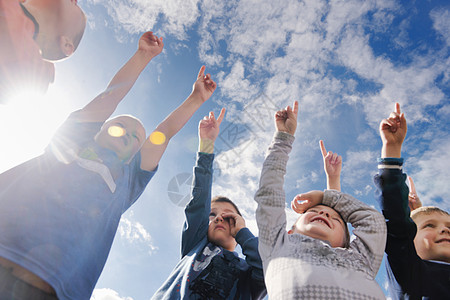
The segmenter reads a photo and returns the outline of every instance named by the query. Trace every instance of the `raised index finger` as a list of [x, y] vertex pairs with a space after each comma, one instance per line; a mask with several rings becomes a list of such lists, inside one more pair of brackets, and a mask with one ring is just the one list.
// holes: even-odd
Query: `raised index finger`
[[205, 66], [203, 65], [200, 69], [198, 74], [198, 78], [202, 78], [204, 76]]
[[321, 152], [322, 152], [322, 156], [325, 157], [327, 154], [327, 152], [325, 148], [323, 140], [321, 140], [319, 141]]
[[401, 114], [400, 105], [397, 101], [395, 104], [395, 111], [399, 116]]
[[298, 113], [298, 101], [294, 101], [293, 110], [293, 112], [296, 116]]
[[416, 189], [413, 181], [411, 177], [409, 176], [408, 175], [408, 180], [410, 185], [411, 191], [411, 193], [416, 194]]

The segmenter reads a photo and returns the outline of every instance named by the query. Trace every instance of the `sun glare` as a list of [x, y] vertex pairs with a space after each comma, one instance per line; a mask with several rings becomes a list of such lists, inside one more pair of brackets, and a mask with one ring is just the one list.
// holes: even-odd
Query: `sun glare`
[[0, 173], [16, 165], [42, 153], [59, 125], [66, 119], [71, 110], [64, 103], [62, 95], [57, 90], [53, 89], [51, 93], [47, 93], [47, 95], [41, 95], [28, 91], [23, 91], [13, 97], [9, 98], [7, 104], [0, 106], [0, 118], [2, 121], [2, 126], [0, 126], [0, 134], [3, 140], [0, 152]]
[[125, 129], [119, 126], [117, 126], [113, 125], [108, 128], [108, 134], [113, 137], [120, 137], [124, 135], [125, 135], [126, 132]]
[[156, 145], [160, 145], [164, 143], [166, 139], [165, 135], [161, 132], [157, 131], [153, 131], [149, 138], [152, 143]]

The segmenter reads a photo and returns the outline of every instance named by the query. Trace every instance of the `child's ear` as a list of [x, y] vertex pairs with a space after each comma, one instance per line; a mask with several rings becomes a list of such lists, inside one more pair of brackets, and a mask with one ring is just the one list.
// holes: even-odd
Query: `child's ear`
[[63, 35], [64, 36], [60, 36], [59, 41], [59, 45], [62, 52], [66, 57], [72, 55], [75, 49], [74, 45], [72, 41], [73, 40], [68, 37]]

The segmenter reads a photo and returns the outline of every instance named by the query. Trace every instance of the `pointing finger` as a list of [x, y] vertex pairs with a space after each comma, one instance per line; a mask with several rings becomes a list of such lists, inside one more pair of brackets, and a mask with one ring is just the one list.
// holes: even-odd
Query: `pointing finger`
[[293, 112], [296, 116], [298, 114], [298, 110], [299, 106], [298, 101], [294, 101], [293, 108]]
[[400, 105], [397, 101], [395, 104], [395, 112], [400, 115], [401, 113], [400, 109]]
[[416, 194], [416, 189], [413, 181], [411, 177], [409, 176], [408, 175], [408, 180], [410, 185], [411, 191], [411, 193]]
[[326, 157], [327, 153], [327, 152], [325, 148], [323, 140], [321, 140], [319, 141], [321, 152], [322, 152], [322, 156], [325, 157]]
[[202, 78], [204, 76], [205, 66], [203, 65], [200, 69], [198, 74], [198, 78]]
[[224, 108], [222, 108], [218, 118], [217, 120], [219, 124], [221, 123], [224, 117], [226, 109]]

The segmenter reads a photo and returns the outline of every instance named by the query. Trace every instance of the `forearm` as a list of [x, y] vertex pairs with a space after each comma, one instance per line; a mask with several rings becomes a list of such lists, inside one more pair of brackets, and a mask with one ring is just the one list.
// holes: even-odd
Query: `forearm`
[[389, 265], [397, 281], [402, 287], [404, 291], [410, 293], [418, 288], [415, 278], [419, 278], [424, 273], [420, 269], [423, 263], [416, 253], [414, 245], [414, 238], [416, 234], [416, 226], [409, 216], [408, 197], [408, 188], [405, 182], [407, 176], [401, 171], [403, 160], [399, 159], [389, 158], [391, 159], [379, 159], [379, 174], [375, 176], [374, 181], [377, 188], [377, 197], [383, 212], [386, 222], [388, 235], [387, 236], [386, 252]]
[[258, 238], [253, 235], [248, 228], [243, 228], [237, 233], [236, 238], [236, 242], [240, 245], [246, 261], [250, 268], [249, 273], [249, 281], [251, 288], [253, 299], [263, 299], [265, 292], [265, 286], [264, 279], [262, 261], [258, 249]]
[[165, 135], [166, 139], [166, 143], [175, 135], [176, 135], [198, 109], [203, 103], [201, 99], [191, 94], [186, 100], [159, 124], [155, 130], [161, 132]]
[[[153, 143], [151, 137], [146, 139], [146, 140], [140, 151], [142, 157], [141, 168], [145, 170], [153, 170], [158, 164], [167, 147], [170, 140], [187, 122], [201, 105], [203, 102], [200, 98], [196, 97], [191, 94], [187, 99], [158, 125], [154, 132], [159, 132], [163, 134], [164, 138], [162, 143]], [[198, 151], [202, 153], [206, 151]], [[205, 152], [209, 154], [213, 152]]]
[[208, 217], [210, 210], [212, 175], [213, 171], [212, 167], [214, 158], [214, 155], [210, 154], [198, 153], [197, 163], [194, 169], [193, 180], [193, 184], [190, 201], [185, 209], [185, 215], [186, 219], [182, 234], [182, 243], [181, 248], [182, 252], [182, 256], [186, 255], [200, 240], [206, 236], [208, 225]]
[[103, 122], [109, 118], [123, 99], [133, 86], [140, 74], [145, 68], [147, 64], [151, 61], [152, 57], [147, 54], [142, 50], [138, 50], [116, 74], [111, 81], [105, 91], [99, 95], [82, 109], [84, 121], [94, 122], [92, 121]]
[[409, 217], [408, 196], [409, 190], [405, 182], [407, 176], [402, 171], [403, 158], [381, 158], [378, 162], [379, 173], [374, 180], [378, 190], [377, 195], [378, 201], [385, 217], [388, 223], [391, 219], [395, 222], [401, 221], [402, 222], [408, 221]]
[[259, 230], [260, 253], [263, 258], [267, 258], [270, 254], [280, 233], [285, 231], [286, 224], [285, 203], [285, 195], [283, 187], [288, 155], [291, 150], [294, 139], [292, 135], [285, 133], [277, 132], [269, 149], [269, 153], [264, 162], [260, 180], [259, 188], [255, 195], [255, 201], [259, 204], [256, 213], [256, 218]]
[[365, 257], [367, 264], [371, 269], [372, 275], [375, 276], [381, 263], [385, 247], [386, 237], [386, 225], [383, 217], [378, 211], [366, 204], [347, 194], [331, 190], [324, 192], [323, 204], [331, 207], [341, 214], [344, 221], [350, 223], [354, 229], [352, 233], [357, 237], [351, 242], [350, 247], [356, 249]]
[[327, 189], [332, 189], [336, 190], [341, 191], [340, 178], [340, 176], [327, 176]]
[[235, 238], [237, 243], [241, 246], [242, 251], [248, 264], [253, 267], [258, 268], [262, 270], [262, 264], [260, 256], [258, 250], [258, 238], [253, 235], [248, 228], [244, 227], [237, 233]]

